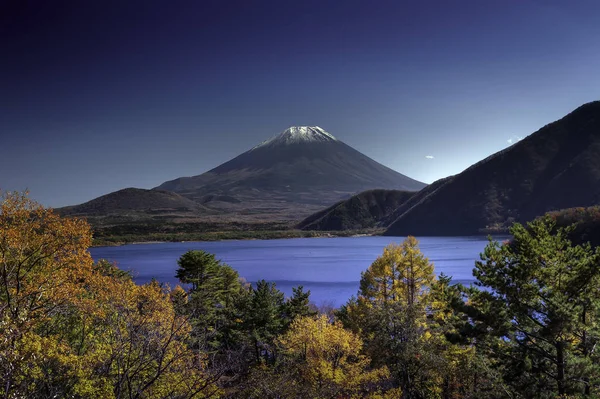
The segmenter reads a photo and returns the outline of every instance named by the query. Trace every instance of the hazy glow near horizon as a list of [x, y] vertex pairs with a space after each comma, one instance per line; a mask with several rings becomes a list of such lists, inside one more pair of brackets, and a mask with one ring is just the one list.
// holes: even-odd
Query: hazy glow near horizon
[[30, 190], [32, 197], [49, 206], [76, 204], [127, 186], [150, 188], [174, 178], [199, 174], [253, 147], [290, 126], [319, 126], [340, 140], [398, 172], [427, 183], [461, 171], [494, 152], [507, 147], [586, 102], [597, 100], [600, 92], [600, 23], [600, 1], [565, 2], [561, 0], [510, 2], [503, 1], [417, 2], [380, 1], [375, 5], [362, 1], [324, 2], [310, 0], [301, 2], [136, 2], [8, 2], [0, 6], [2, 111], [0, 117], [0, 190]]

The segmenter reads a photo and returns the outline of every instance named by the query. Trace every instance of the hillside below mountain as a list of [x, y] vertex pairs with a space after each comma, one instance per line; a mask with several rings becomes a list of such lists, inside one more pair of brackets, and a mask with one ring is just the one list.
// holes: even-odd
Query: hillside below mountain
[[576, 244], [580, 244], [590, 242], [592, 246], [600, 246], [600, 206], [595, 206], [591, 207], [582, 207], [565, 209], [548, 213], [548, 215], [555, 220], [557, 227], [565, 227], [575, 225], [574, 229], [570, 235], [570, 239]]
[[523, 222], [544, 214], [549, 211], [575, 207], [585, 207], [600, 204], [600, 101], [583, 105], [561, 119], [548, 125], [506, 149], [490, 156], [459, 174], [434, 183], [418, 193], [394, 213], [395, 219], [385, 234], [390, 235], [470, 235], [485, 232], [504, 231], [514, 221]]
[[82, 204], [56, 209], [61, 215], [82, 217], [89, 218], [92, 222], [104, 219], [107, 221], [111, 220], [126, 221], [148, 219], [181, 218], [195, 218], [201, 215], [208, 215], [216, 213], [198, 203], [175, 193], [161, 190], [150, 190], [134, 188], [126, 188], [97, 198]]
[[179, 178], [162, 184], [155, 189], [172, 191], [190, 199], [203, 203], [207, 207], [221, 210], [244, 217], [255, 215], [277, 219], [296, 220], [362, 191], [374, 189], [395, 189], [409, 191], [418, 191], [426, 185], [382, 165], [342, 142], [321, 127], [292, 127], [225, 163], [207, 172], [197, 176]]
[[353, 230], [380, 227], [385, 227], [380, 224], [391, 214], [404, 203], [416, 194], [413, 192], [394, 190], [383, 190], [379, 189], [366, 191], [353, 196], [346, 200], [341, 201], [304, 219], [297, 227], [303, 230], [324, 231]]

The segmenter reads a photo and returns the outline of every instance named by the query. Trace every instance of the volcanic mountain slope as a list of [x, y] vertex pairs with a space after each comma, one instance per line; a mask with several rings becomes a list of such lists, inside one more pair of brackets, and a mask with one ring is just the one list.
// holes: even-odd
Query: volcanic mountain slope
[[366, 191], [353, 196], [346, 200], [341, 201], [327, 208], [308, 217], [299, 224], [298, 228], [305, 230], [314, 230], [329, 231], [362, 229], [367, 228], [380, 227], [383, 220], [404, 203], [416, 194], [413, 192], [394, 190], [385, 190], [380, 189]]
[[553, 210], [574, 207], [582, 207], [600, 204], [600, 102], [592, 102], [582, 106], [563, 118], [546, 126], [512, 146], [487, 158], [455, 176], [438, 181], [416, 195], [403, 205], [394, 215], [396, 219], [386, 231], [386, 235], [465, 235], [476, 234], [486, 231], [503, 231], [512, 221], [526, 221]]
[[97, 198], [82, 204], [56, 209], [61, 214], [67, 216], [77, 216], [95, 219], [102, 218], [118, 218], [122, 221], [127, 220], [147, 219], [151, 218], [195, 217], [212, 213], [200, 204], [175, 193], [159, 190], [149, 190], [133, 188], [126, 188]]
[[[270, 214], [279, 218], [297, 219], [359, 192], [375, 188], [418, 191], [426, 185], [409, 178], [378, 163], [337, 139], [319, 127], [292, 127], [233, 159], [201, 175], [179, 178], [162, 184], [156, 188], [172, 191], [211, 207], [247, 214]], [[217, 198], [207, 202], [206, 198]], [[227, 198], [227, 202], [218, 199]]]

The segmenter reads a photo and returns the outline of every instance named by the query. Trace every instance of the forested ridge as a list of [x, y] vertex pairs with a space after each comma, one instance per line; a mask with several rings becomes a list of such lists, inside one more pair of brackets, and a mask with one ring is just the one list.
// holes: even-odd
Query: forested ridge
[[575, 207], [588, 207], [598, 205], [600, 200], [600, 101], [594, 101], [582, 105], [560, 119], [547, 125], [510, 146], [476, 163], [458, 174], [438, 181], [422, 190], [397, 209], [385, 234], [393, 236], [410, 234], [419, 235], [475, 235], [484, 232], [505, 232], [513, 222], [523, 223], [551, 211]]
[[453, 283], [449, 276], [436, 276], [434, 266], [419, 249], [418, 241], [410, 236], [399, 244], [390, 245], [362, 274], [358, 293], [339, 309], [318, 309], [310, 303], [310, 293], [297, 286], [289, 299], [272, 283], [263, 280], [251, 286], [235, 270], [204, 251], [190, 251], [180, 256], [176, 276], [187, 287], [169, 287], [158, 281], [136, 286], [129, 273], [106, 261], [93, 262], [88, 250], [93, 237], [86, 221], [62, 217], [19, 193], [4, 193], [0, 207], [0, 396], [6, 398], [373, 398], [591, 398], [600, 396], [600, 361], [596, 347], [600, 338], [600, 249], [580, 240], [570, 240], [577, 228], [565, 224], [573, 215], [553, 215], [511, 227], [512, 240], [504, 242], [491, 241], [473, 267], [475, 285], [468, 287]]

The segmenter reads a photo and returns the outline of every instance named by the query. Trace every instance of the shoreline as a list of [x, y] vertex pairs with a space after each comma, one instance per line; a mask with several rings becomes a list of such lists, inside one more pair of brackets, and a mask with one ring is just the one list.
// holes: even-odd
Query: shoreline
[[[92, 248], [107, 247], [114, 247], [128, 245], [163, 244], [172, 243], [188, 243], [205, 242], [238, 241], [269, 240], [298, 239], [299, 238], [305, 239], [316, 238], [356, 238], [382, 236], [383, 231], [380, 229], [372, 232], [351, 233], [349, 232], [323, 232], [309, 231], [305, 232], [310, 234], [293, 236], [289, 235], [271, 235], [267, 237], [249, 237], [227, 238], [193, 239], [142, 240], [138, 236], [136, 241], [99, 241], [91, 245]], [[511, 237], [509, 233], [503, 233], [485, 234], [471, 234], [451, 236], [439, 235], [425, 236], [428, 237], [491, 237], [495, 240], [509, 239]], [[406, 236], [397, 236], [401, 238]]]
[[155, 239], [150, 235], [147, 240], [142, 236], [132, 236], [103, 237], [95, 238], [92, 247], [107, 247], [129, 245], [160, 244], [169, 243], [202, 242], [225, 241], [268, 240], [283, 239], [306, 238], [328, 238], [351, 237], [364, 237], [377, 236], [383, 234], [383, 229], [366, 229], [362, 230], [334, 231], [309, 231], [295, 230], [273, 231], [244, 231], [240, 232], [228, 231], [204, 233], [179, 235], [175, 234], [165, 234], [163, 239]]

